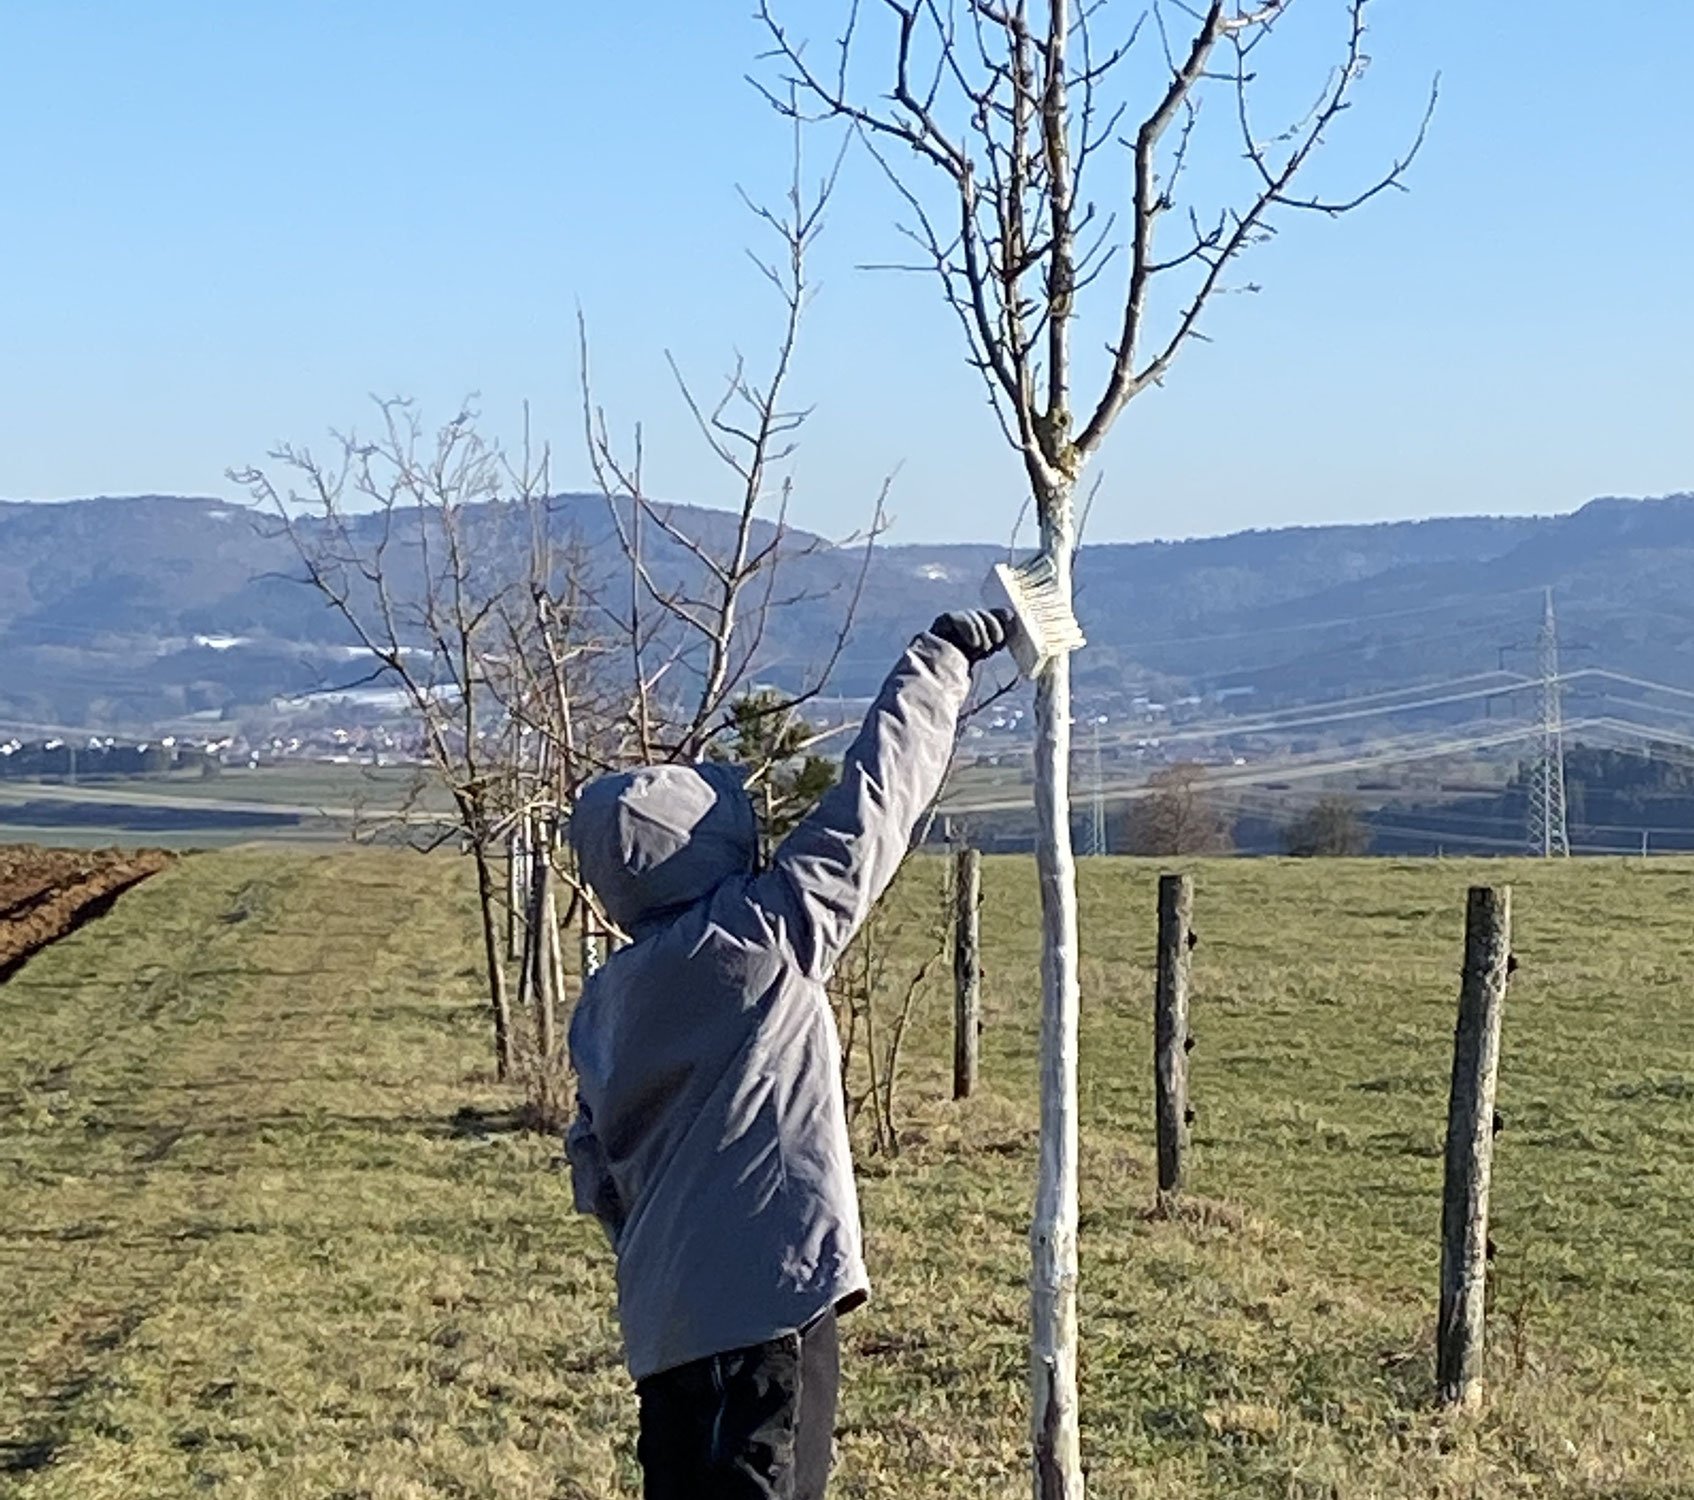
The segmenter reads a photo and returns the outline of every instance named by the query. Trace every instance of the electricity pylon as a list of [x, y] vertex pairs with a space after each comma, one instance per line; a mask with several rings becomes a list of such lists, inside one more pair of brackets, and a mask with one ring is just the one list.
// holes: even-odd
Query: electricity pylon
[[1093, 794], [1091, 811], [1090, 852], [1095, 855], [1104, 855], [1108, 853], [1103, 771], [1098, 721], [1097, 718], [1093, 728], [1092, 748]]
[[1557, 630], [1552, 588], [1545, 591], [1544, 617], [1537, 643], [1537, 668], [1541, 726], [1541, 745], [1530, 783], [1528, 807], [1528, 841], [1531, 853], [1545, 857], [1570, 856], [1567, 821], [1562, 732], [1562, 709]]

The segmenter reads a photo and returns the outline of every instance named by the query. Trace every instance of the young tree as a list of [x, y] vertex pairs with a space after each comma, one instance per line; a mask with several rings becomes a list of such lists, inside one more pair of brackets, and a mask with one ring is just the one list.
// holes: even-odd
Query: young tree
[[[687, 510], [654, 500], [645, 490], [638, 429], [632, 458], [620, 457], [591, 394], [583, 336], [583, 410], [588, 455], [605, 501], [611, 539], [596, 549], [563, 522], [549, 486], [550, 452], [532, 452], [527, 429], [519, 462], [486, 437], [469, 407], [431, 434], [409, 401], [380, 400], [377, 435], [334, 433], [329, 458], [285, 443], [261, 466], [231, 473], [282, 525], [315, 587], [369, 659], [368, 681], [398, 688], [421, 733], [432, 784], [447, 790], [450, 814], [408, 809], [407, 831], [429, 847], [457, 836], [474, 861], [499, 1077], [524, 1076], [536, 1125], [547, 1129], [563, 1100], [560, 1019], [564, 970], [557, 915], [565, 897], [590, 930], [609, 931], [567, 861], [563, 831], [580, 785], [597, 774], [633, 764], [695, 759], [728, 742], [754, 753], [753, 779], [770, 778], [770, 810], [805, 793], [821, 776], [796, 711], [825, 686], [847, 638], [884, 517], [879, 495], [846, 600], [810, 671], [793, 691], [746, 693], [775, 611], [819, 600], [783, 584], [789, 565], [820, 544], [786, 525], [791, 483], [785, 468], [806, 415], [783, 401], [806, 301], [805, 256], [818, 235], [835, 176], [808, 195], [801, 180], [797, 129], [794, 175], [781, 211], [754, 210], [779, 241], [780, 254], [759, 266], [779, 295], [783, 321], [770, 374], [759, 383], [738, 359], [716, 404], [702, 407], [678, 374], [684, 399], [713, 455], [734, 474], [738, 498], [732, 512]], [[515, 868], [495, 878], [501, 850]], [[524, 935], [511, 955], [507, 925]]]
[[767, 688], [746, 692], [728, 706], [729, 737], [712, 745], [710, 755], [747, 767], [747, 789], [759, 814], [761, 840], [767, 851], [791, 831], [822, 794], [834, 784], [840, 771], [836, 763], [817, 749], [826, 737], [799, 715], [786, 696]]
[[494, 865], [514, 813], [512, 739], [523, 727], [503, 698], [509, 684], [512, 623], [529, 615], [532, 590], [557, 587], [552, 577], [537, 579], [536, 531], [545, 532], [545, 460], [515, 469], [479, 429], [477, 415], [468, 405], [431, 434], [410, 401], [382, 400], [375, 436], [336, 432], [328, 459], [287, 443], [270, 453], [271, 470], [256, 466], [230, 473], [279, 523], [299, 555], [306, 577], [357, 643], [369, 670], [359, 680], [398, 689], [422, 736], [427, 767], [451, 801], [450, 815], [430, 814], [419, 800], [400, 815], [409, 835], [429, 848], [458, 836], [475, 862], [482, 942], [499, 1078], [511, 1076], [516, 1040], [500, 938], [504, 893]]
[[886, 480], [863, 530], [850, 539], [863, 545], [856, 578], [818, 657], [792, 691], [763, 690], [752, 701], [744, 698], [775, 614], [821, 601], [786, 584], [795, 564], [820, 545], [787, 523], [793, 483], [790, 463], [809, 412], [789, 405], [786, 390], [796, 358], [804, 312], [811, 298], [806, 261], [820, 234], [839, 168], [840, 157], [813, 191], [804, 180], [800, 130], [795, 126], [791, 181], [779, 208], [748, 204], [777, 247], [770, 258], [751, 257], [777, 297], [780, 325], [768, 371], [760, 379], [738, 355], [713, 402], [702, 400], [672, 360], [678, 390], [709, 453], [729, 476], [733, 496], [728, 515], [716, 511], [708, 527], [694, 514], [656, 500], [647, 489], [640, 428], [624, 450], [614, 442], [606, 416], [593, 397], [585, 326], [581, 346], [583, 418], [589, 459], [621, 553], [621, 569], [600, 590], [603, 629], [618, 643], [634, 693], [628, 717], [638, 760], [696, 760], [723, 736], [747, 736], [753, 716], [785, 720], [824, 689], [845, 647], [874, 550], [885, 525]]
[[[1286, 212], [1341, 215], [1400, 182], [1417, 144], [1371, 184], [1332, 197], [1298, 188], [1330, 128], [1348, 108], [1365, 67], [1365, 0], [1347, 0], [1338, 60], [1311, 112], [1285, 130], [1262, 134], [1251, 109], [1259, 53], [1292, 3], [1212, 0], [1197, 9], [1154, 2], [1150, 11], [1093, 0], [850, 0], [832, 49], [819, 56], [777, 14], [782, 0], [758, 0], [783, 83], [767, 97], [787, 117], [821, 116], [853, 123], [904, 203], [919, 266], [935, 273], [1027, 479], [1044, 551], [1068, 597], [1079, 478], [1130, 400], [1164, 378], [1244, 251], [1265, 239]], [[1036, 1494], [1044, 1500], [1078, 1500], [1082, 1493], [1075, 1378], [1077, 1161], [1076, 1078], [1078, 979], [1074, 874], [1069, 838], [1070, 677], [1063, 656], [1043, 671], [1036, 692], [1038, 850], [1043, 913], [1042, 1134], [1040, 1183], [1033, 1229], [1032, 1437]], [[1073, 351], [1086, 296], [1117, 266], [1110, 356], [1090, 395], [1076, 391]], [[1224, 160], [1239, 151], [1243, 172], [1230, 197], [1205, 206], [1187, 193], [1189, 159], [1200, 147]], [[1127, 151], [1129, 194], [1120, 214], [1087, 193], [1090, 166], [1121, 143]], [[1223, 94], [1238, 145], [1209, 140], [1199, 128], [1204, 97]], [[861, 72], [866, 45], [878, 47], [873, 84]], [[1148, 46], [1158, 48], [1151, 74], [1139, 65]], [[1171, 221], [1183, 226], [1174, 245], [1161, 232]], [[886, 23], [883, 37], [868, 38], [875, 17]]]

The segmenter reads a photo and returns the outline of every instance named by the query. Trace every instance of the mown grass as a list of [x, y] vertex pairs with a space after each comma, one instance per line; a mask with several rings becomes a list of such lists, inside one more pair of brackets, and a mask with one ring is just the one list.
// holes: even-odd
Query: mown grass
[[[1086, 1457], [1097, 1496], [1665, 1496], [1694, 1493], [1694, 1255], [1694, 1034], [1688, 980], [1694, 864], [1226, 863], [1197, 865], [1193, 1198], [1173, 1217], [1149, 1215], [1151, 864], [1085, 861], [1083, 1336]], [[449, 858], [239, 852], [192, 858], [124, 898], [112, 916], [43, 954], [0, 992], [0, 1493], [38, 1498], [146, 1495], [588, 1497], [636, 1495], [632, 1398], [618, 1364], [608, 1253], [593, 1226], [572, 1216], [554, 1144], [507, 1129], [514, 1102], [489, 1081], [463, 868]], [[947, 1101], [946, 1005], [938, 992], [918, 1019], [903, 1080], [901, 1155], [864, 1162], [864, 1198], [877, 1296], [848, 1322], [837, 1492], [855, 1497], [1023, 1495], [1026, 1222], [1034, 1165], [1034, 882], [1024, 861], [987, 862], [985, 1090], [962, 1108]], [[1521, 965], [1508, 1004], [1496, 1194], [1495, 1338], [1483, 1411], [1445, 1419], [1429, 1405], [1441, 1135], [1466, 883], [1512, 879]], [[940, 866], [918, 861], [899, 899], [917, 911]]]

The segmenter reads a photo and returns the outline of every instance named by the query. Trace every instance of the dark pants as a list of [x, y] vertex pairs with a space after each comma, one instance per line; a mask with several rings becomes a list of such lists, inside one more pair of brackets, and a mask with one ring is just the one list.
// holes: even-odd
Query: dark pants
[[640, 1409], [639, 1459], [643, 1467], [645, 1500], [822, 1500], [828, 1479], [839, 1374], [837, 1318], [832, 1310], [798, 1333], [690, 1363], [638, 1382]]

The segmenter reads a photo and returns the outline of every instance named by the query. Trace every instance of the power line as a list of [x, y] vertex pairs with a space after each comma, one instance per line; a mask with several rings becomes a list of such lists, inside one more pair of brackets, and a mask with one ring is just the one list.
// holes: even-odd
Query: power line
[[[1545, 689], [1545, 673], [1527, 676], [1501, 669], [1343, 698], [1323, 700], [1229, 718], [1189, 724], [1145, 736], [1163, 743], [1275, 731], [1441, 706], [1452, 703], [1504, 696], [1521, 691]], [[1596, 677], [1694, 701], [1694, 691], [1603, 668], [1585, 668], [1554, 674], [1558, 685], [1568, 685]], [[1506, 679], [1503, 686], [1456, 693], [1447, 690]], [[1426, 695], [1406, 702], [1388, 702], [1414, 694]], [[1671, 712], [1643, 704], [1651, 712]]]
[[[1682, 720], [1685, 728], [1687, 719], [1694, 716], [1694, 709], [1675, 705], [1659, 705], [1631, 698], [1625, 698], [1613, 693], [1598, 692], [1591, 696], [1597, 706], [1612, 705], [1617, 709], [1638, 713], [1664, 716]], [[1642, 733], [1652, 733], [1653, 725], [1641, 725]]]
[[1656, 726], [1645, 726], [1634, 724], [1626, 720], [1606, 716], [1581, 721], [1582, 727], [1608, 731], [1636, 741], [1645, 740], [1650, 744], [1673, 746], [1680, 749], [1694, 751], [1694, 739]]
[[1694, 700], [1694, 691], [1688, 690], [1612, 670], [1600, 668], [1587, 668], [1565, 675], [1564, 681], [1568, 682], [1587, 677], [1599, 677], [1642, 688], [1654, 692]]
[[[1367, 750], [1337, 759], [1260, 764], [1252, 767], [1228, 767], [1206, 777], [1206, 789], [1307, 779], [1423, 759], [1441, 758], [1475, 750], [1499, 747], [1533, 737], [1538, 731], [1530, 726], [1520, 726], [1497, 734], [1429, 740], [1417, 736], [1378, 743], [1387, 749]], [[1031, 806], [1028, 791], [1015, 795], [945, 802], [942, 810], [952, 814], [1021, 811]], [[1110, 801], [1132, 801], [1158, 794], [1158, 787], [1147, 784], [1134, 784], [1104, 789]]]
[[[1206, 776], [1207, 791], [1322, 778], [1343, 773], [1493, 749], [1528, 740], [1546, 740], [1544, 723], [1521, 724], [1494, 734], [1434, 738], [1411, 736], [1376, 741], [1354, 754], [1321, 759], [1217, 768]], [[1580, 719], [1560, 724], [1561, 735], [1600, 731], [1694, 750], [1694, 740], [1616, 719], [1601, 717]], [[946, 803], [948, 813], [984, 813], [1021, 810], [1030, 806], [1028, 793]], [[1158, 787], [1143, 783], [1103, 788], [1103, 795], [1112, 802], [1134, 801], [1157, 794]]]
[[[1432, 696], [1407, 702], [1382, 704], [1359, 708], [1338, 708], [1335, 712], [1313, 713], [1295, 708], [1282, 711], [1284, 716], [1273, 719], [1267, 715], [1255, 720], [1223, 721], [1213, 726], [1190, 726], [1147, 737], [1156, 738], [1162, 743], [1221, 738], [1248, 734], [1271, 733], [1326, 724], [1382, 717], [1396, 713], [1417, 711], [1462, 702], [1493, 698], [1534, 686], [1529, 681], [1520, 679], [1504, 687], [1480, 688]], [[1498, 678], [1502, 673], [1477, 674], [1481, 677]], [[1288, 714], [1301, 715], [1289, 719]]]

